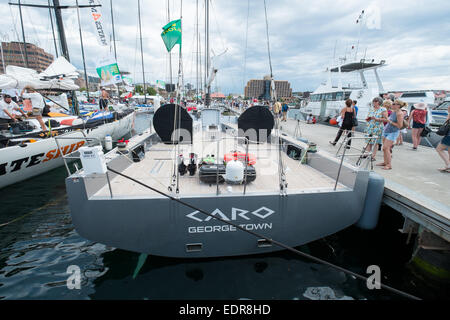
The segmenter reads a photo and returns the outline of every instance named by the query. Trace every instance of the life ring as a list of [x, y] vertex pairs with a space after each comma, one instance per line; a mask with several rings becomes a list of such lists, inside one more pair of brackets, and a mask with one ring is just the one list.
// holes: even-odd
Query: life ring
[[232, 152], [224, 155], [224, 162], [226, 163], [232, 160], [239, 160], [243, 161], [248, 160], [248, 164], [252, 165], [256, 164], [256, 156], [252, 154], [248, 154], [248, 157], [245, 153], [237, 152]]

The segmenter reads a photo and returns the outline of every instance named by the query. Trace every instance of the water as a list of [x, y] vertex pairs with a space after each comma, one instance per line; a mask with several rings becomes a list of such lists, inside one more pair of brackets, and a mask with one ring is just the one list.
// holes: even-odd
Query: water
[[[136, 279], [132, 278], [138, 261], [139, 254], [116, 249], [81, 238], [74, 229], [70, 216], [64, 182], [66, 170], [63, 166], [48, 173], [4, 189], [0, 196], [0, 224], [18, 219], [0, 229], [0, 299], [272, 299], [301, 300], [311, 298], [311, 292], [337, 299], [403, 299], [385, 290], [367, 290], [365, 283], [326, 266], [315, 263], [286, 251], [263, 255], [216, 259], [187, 260], [149, 256]], [[380, 266], [382, 271], [382, 282], [420, 297], [429, 299], [449, 297], [448, 289], [432, 282], [423, 280], [411, 272], [407, 265], [413, 245], [405, 245], [406, 236], [396, 230], [401, 227], [400, 215], [383, 206], [379, 228], [373, 231], [362, 231], [353, 227], [298, 249], [364, 275], [367, 267], [374, 264]], [[68, 290], [66, 282], [69, 276], [66, 269], [72, 265], [79, 266], [82, 274], [81, 289]], [[136, 131], [141, 131], [148, 126], [151, 115], [140, 114], [136, 122]]]

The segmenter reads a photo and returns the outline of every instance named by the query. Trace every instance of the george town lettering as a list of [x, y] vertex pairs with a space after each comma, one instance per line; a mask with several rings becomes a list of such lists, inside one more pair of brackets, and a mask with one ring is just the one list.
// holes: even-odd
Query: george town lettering
[[49, 150], [47, 153], [41, 153], [26, 157], [14, 160], [10, 162], [2, 163], [0, 165], [0, 176], [7, 174], [7, 168], [11, 168], [10, 172], [15, 172], [20, 170], [24, 168], [28, 168], [51, 160], [59, 158], [61, 155], [61, 151], [63, 155], [68, 154], [77, 150], [84, 145], [85, 141], [79, 141], [79, 142], [67, 145], [61, 148], [61, 150], [56, 149]]
[[[248, 221], [248, 223], [238, 225], [246, 230], [257, 230], [272, 229], [272, 223], [250, 223], [252, 218], [256, 217], [260, 219], [265, 219], [275, 213], [275, 211], [266, 207], [262, 207], [253, 211], [232, 207], [230, 213], [224, 212], [218, 208], [211, 212], [211, 216], [206, 216], [198, 211], [191, 212], [185, 216], [199, 222], [207, 222], [214, 218], [212, 216], [217, 216], [226, 221], [232, 221], [241, 220]], [[191, 234], [196, 233], [229, 232], [236, 231], [236, 227], [226, 224], [220, 225], [192, 226], [187, 227], [187, 232]]]

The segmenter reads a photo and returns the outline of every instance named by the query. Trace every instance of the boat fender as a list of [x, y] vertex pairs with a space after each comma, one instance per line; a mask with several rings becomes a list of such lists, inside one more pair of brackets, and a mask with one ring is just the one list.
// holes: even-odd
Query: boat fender
[[374, 172], [370, 172], [363, 212], [360, 218], [356, 224], [359, 228], [367, 230], [372, 230], [377, 226], [379, 217], [379, 213], [382, 201], [384, 190], [384, 178], [379, 174]]
[[111, 150], [113, 146], [112, 141], [112, 137], [110, 135], [106, 135], [105, 138], [105, 149], [109, 151], [110, 150]]

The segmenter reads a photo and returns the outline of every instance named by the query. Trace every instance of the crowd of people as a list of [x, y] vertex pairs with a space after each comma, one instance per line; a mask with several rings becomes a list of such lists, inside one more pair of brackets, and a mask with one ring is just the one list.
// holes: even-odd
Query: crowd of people
[[[392, 93], [384, 100], [380, 97], [375, 97], [372, 101], [372, 107], [369, 111], [366, 120], [367, 125], [365, 129], [366, 141], [366, 152], [372, 152], [372, 160], [375, 160], [376, 153], [382, 148], [383, 154], [383, 161], [375, 164], [385, 170], [392, 170], [392, 153], [394, 145], [403, 145], [403, 134], [407, 133], [407, 130], [411, 130], [412, 142], [412, 150], [416, 150], [421, 141], [423, 131], [426, 127], [428, 110], [426, 104], [422, 102], [413, 105], [411, 112], [408, 116], [408, 103], [395, 98]], [[358, 126], [356, 101], [347, 98], [345, 107], [341, 109], [338, 119], [339, 125], [339, 130], [334, 140], [330, 142], [334, 147], [344, 132], [348, 138], [351, 138], [357, 124]], [[445, 167], [438, 169], [442, 172], [450, 172], [450, 129], [447, 132], [439, 144], [436, 149], [439, 155], [445, 163]], [[346, 148], [350, 149], [352, 139], [348, 139]], [[450, 106], [448, 110], [447, 125], [450, 121]]]

